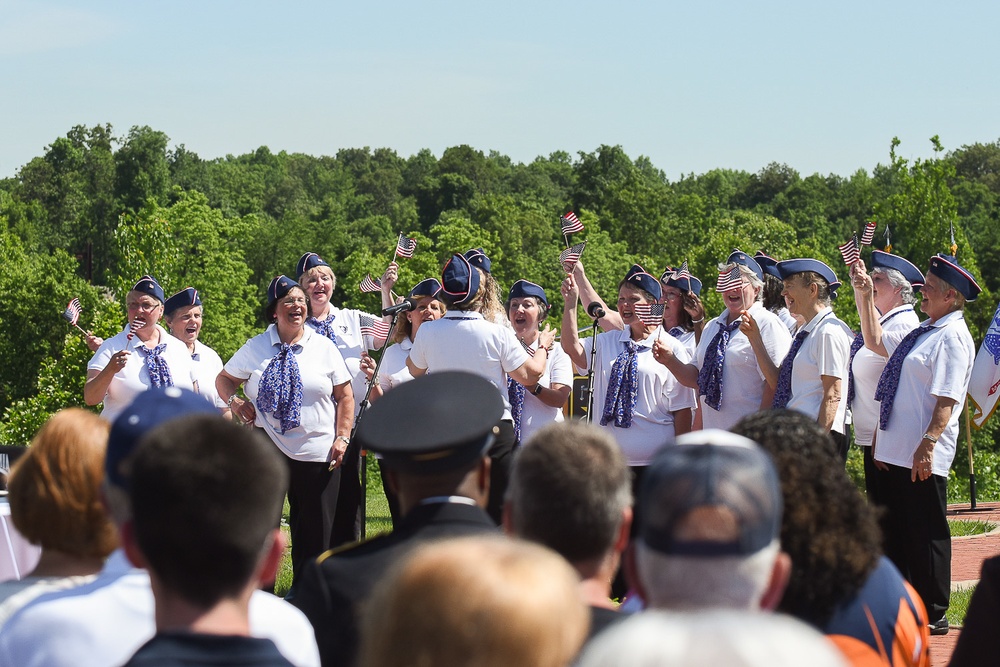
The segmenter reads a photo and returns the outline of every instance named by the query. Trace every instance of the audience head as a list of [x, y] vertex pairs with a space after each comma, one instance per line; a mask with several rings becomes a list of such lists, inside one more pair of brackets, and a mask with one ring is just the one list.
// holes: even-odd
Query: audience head
[[742, 609], [772, 608], [780, 597], [788, 572], [788, 559], [780, 551], [779, 534], [783, 507], [777, 475], [769, 457], [753, 441], [724, 431], [706, 430], [687, 434], [661, 449], [645, 472], [638, 501], [639, 521], [634, 557], [633, 581], [650, 607], [683, 610], [718, 607]]
[[551, 548], [575, 565], [604, 558], [615, 549], [622, 551], [628, 538], [632, 504], [631, 475], [617, 442], [604, 430], [584, 423], [564, 422], [549, 425], [540, 430], [521, 448], [514, 462], [507, 492], [505, 524], [513, 534]]
[[539, 545], [493, 536], [447, 540], [418, 547], [381, 581], [367, 604], [362, 621], [360, 664], [364, 667], [410, 667], [415, 665], [459, 667], [566, 667], [577, 654], [587, 634], [590, 616], [578, 590], [578, 576], [561, 557]]
[[214, 415], [189, 415], [159, 425], [144, 436], [131, 462], [131, 497], [133, 520], [123, 539], [130, 559], [148, 568], [155, 582], [190, 603], [206, 609], [224, 598], [236, 598], [256, 586], [258, 581], [272, 580], [284, 546], [278, 528], [289, 473], [279, 453], [265, 438]]
[[820, 627], [827, 623], [837, 606], [853, 597], [876, 566], [881, 552], [881, 536], [874, 510], [866, 501], [847, 475], [829, 433], [814, 420], [798, 412], [789, 410], [758, 412], [743, 418], [733, 428], [734, 432], [758, 442], [771, 456], [779, 475], [785, 505], [781, 533], [782, 548], [792, 559], [792, 571], [788, 585], [778, 609]]
[[104, 475], [104, 462], [110, 425], [95, 414], [78, 408], [68, 408], [53, 415], [37, 433], [27, 451], [14, 465], [9, 486], [9, 502], [14, 525], [25, 538], [46, 550], [52, 550], [84, 558], [104, 558], [115, 548], [117, 541], [115, 528], [108, 518], [101, 501], [101, 485]]

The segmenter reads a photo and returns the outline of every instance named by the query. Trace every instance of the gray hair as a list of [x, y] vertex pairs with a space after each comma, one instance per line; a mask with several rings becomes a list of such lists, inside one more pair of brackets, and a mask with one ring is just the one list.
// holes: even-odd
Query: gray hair
[[635, 561], [648, 607], [684, 611], [719, 607], [746, 610], [756, 610], [771, 579], [774, 564], [780, 551], [780, 542], [776, 539], [756, 553], [748, 555], [712, 557], [669, 555], [653, 550], [639, 538], [635, 543]]
[[762, 301], [764, 284], [763, 280], [751, 269], [745, 265], [733, 262], [725, 264], [721, 263], [718, 266], [719, 273], [731, 271], [734, 266], [738, 266], [742, 277], [748, 281], [755, 291], [755, 301]]
[[898, 270], [890, 268], [877, 267], [873, 269], [872, 274], [881, 273], [885, 275], [889, 283], [894, 289], [901, 288], [900, 297], [903, 303], [911, 305], [915, 303], [916, 299], [913, 287]]

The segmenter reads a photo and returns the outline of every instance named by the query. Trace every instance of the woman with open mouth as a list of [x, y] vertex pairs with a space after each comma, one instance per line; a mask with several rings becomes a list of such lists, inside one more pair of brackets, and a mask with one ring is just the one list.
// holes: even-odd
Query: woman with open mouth
[[164, 292], [156, 280], [147, 274], [141, 278], [127, 294], [125, 299], [128, 321], [121, 332], [101, 344], [89, 362], [87, 379], [84, 388], [84, 400], [87, 405], [104, 404], [101, 417], [112, 422], [137, 395], [151, 387], [174, 386], [197, 391], [192, 360], [183, 342], [171, 336], [158, 323], [164, 309]]
[[231, 410], [219, 396], [215, 386], [216, 378], [223, 368], [222, 360], [213, 349], [203, 344], [199, 339], [203, 318], [203, 307], [198, 291], [192, 287], [188, 287], [168, 298], [164, 305], [164, 319], [172, 336], [185, 343], [192, 360], [200, 394], [204, 396], [220, 410], [225, 418], [231, 418]]
[[[337, 506], [342, 466], [354, 418], [354, 397], [349, 373], [337, 346], [305, 324], [309, 313], [309, 301], [301, 287], [283, 274], [273, 279], [268, 287], [265, 317], [271, 323], [264, 332], [247, 341], [226, 364], [216, 380], [218, 393], [230, 407], [235, 418], [263, 429], [284, 455], [290, 473], [288, 490], [290, 535], [292, 540], [293, 592], [304, 563], [333, 547], [333, 518]], [[236, 391], [245, 383], [246, 399], [240, 398]]]
[[[527, 387], [508, 379], [508, 397], [511, 403], [515, 434], [519, 443], [526, 443], [534, 432], [547, 424], [563, 420], [562, 408], [566, 403], [572, 388], [573, 374], [570, 360], [561, 347], [554, 345], [549, 352], [541, 379], [532, 387]], [[537, 284], [524, 280], [518, 280], [510, 289], [506, 304], [507, 315], [517, 337], [532, 354], [537, 350], [541, 324], [546, 318], [550, 307], [543, 289]]]

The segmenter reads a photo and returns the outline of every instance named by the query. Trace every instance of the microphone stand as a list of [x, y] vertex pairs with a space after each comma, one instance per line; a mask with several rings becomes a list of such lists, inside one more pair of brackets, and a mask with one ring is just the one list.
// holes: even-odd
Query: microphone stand
[[367, 385], [366, 391], [354, 421], [350, 435], [350, 442], [344, 456], [345, 461], [350, 456], [358, 457], [361, 473], [360, 513], [361, 517], [360, 530], [360, 539], [364, 540], [366, 536], [367, 504], [367, 467], [366, 463], [367, 451], [362, 449], [356, 439], [358, 428], [367, 410], [371, 406], [370, 399], [373, 385], [377, 380], [385, 349], [389, 343], [389, 337], [395, 329], [400, 312], [405, 311], [397, 311], [392, 314], [392, 320], [389, 331], [380, 349], [373, 374]]
[[[594, 399], [594, 375], [596, 359], [596, 354], [598, 326], [597, 321], [606, 315], [602, 309], [598, 309], [592, 327], [593, 331], [592, 338], [592, 343], [588, 368], [588, 396], [587, 423], [593, 423], [592, 415]], [[588, 315], [590, 313], [588, 308]]]

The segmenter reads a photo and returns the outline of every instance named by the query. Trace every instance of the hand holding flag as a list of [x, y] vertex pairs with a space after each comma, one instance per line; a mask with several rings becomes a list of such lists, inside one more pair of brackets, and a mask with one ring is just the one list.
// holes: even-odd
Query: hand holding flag
[[586, 246], [586, 240], [565, 249], [560, 253], [559, 260], [566, 274], [572, 273], [575, 266], [580, 259]]

